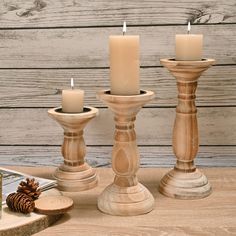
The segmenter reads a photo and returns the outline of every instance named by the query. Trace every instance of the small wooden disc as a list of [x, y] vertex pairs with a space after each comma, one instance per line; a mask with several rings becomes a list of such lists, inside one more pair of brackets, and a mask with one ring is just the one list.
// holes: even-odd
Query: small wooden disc
[[42, 197], [35, 201], [35, 212], [48, 215], [54, 215], [66, 213], [68, 211], [72, 209], [73, 205], [73, 200], [70, 198], [63, 196], [44, 196], [46, 197]]

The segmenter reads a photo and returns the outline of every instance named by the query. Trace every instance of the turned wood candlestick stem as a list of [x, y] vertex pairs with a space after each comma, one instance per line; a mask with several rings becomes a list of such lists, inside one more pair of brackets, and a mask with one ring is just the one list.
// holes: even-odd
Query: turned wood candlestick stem
[[86, 147], [83, 136], [83, 130], [89, 121], [93, 118], [98, 114], [98, 109], [91, 107], [84, 107], [83, 112], [79, 113], [63, 113], [61, 107], [57, 108], [51, 109], [48, 112], [49, 115], [61, 125], [64, 130], [64, 139], [61, 151], [64, 158], [64, 163], [58, 168], [54, 174], [55, 179], [56, 179], [58, 184], [58, 188], [63, 191], [80, 191], [90, 189], [96, 186], [98, 181], [97, 176], [95, 170], [88, 165], [85, 161]]
[[150, 91], [141, 91], [140, 95], [125, 96], [111, 95], [109, 91], [102, 91], [98, 93], [98, 98], [102, 100], [114, 113], [115, 127], [114, 142], [112, 156], [112, 167], [115, 174], [114, 182], [106, 188], [98, 198], [98, 208], [105, 213], [113, 215], [137, 215], [146, 213], [152, 210], [154, 206], [154, 199], [150, 192], [143, 185], [139, 183], [136, 174], [139, 167], [139, 153], [136, 141], [136, 136], [134, 126], [136, 115], [143, 105], [149, 101], [154, 97], [154, 93]]
[[197, 82], [203, 71], [207, 70], [216, 60], [210, 59], [205, 59], [201, 61], [176, 61], [172, 59], [161, 59], [161, 64], [166, 67], [177, 80], [178, 94], [178, 104], [176, 108], [176, 115], [173, 133], [173, 139], [172, 144], [174, 153], [177, 159], [174, 169], [165, 175], [160, 182], [159, 191], [163, 194], [170, 197], [182, 199], [194, 199], [206, 197], [211, 193], [211, 187], [205, 175], [196, 168], [194, 164], [194, 159], [197, 155], [199, 143], [198, 137], [197, 112], [195, 101], [196, 96], [195, 94], [197, 87]]
[[194, 159], [198, 151], [199, 144], [197, 118], [197, 110], [195, 104], [196, 93], [198, 79], [201, 75], [203, 71], [207, 70], [216, 61], [212, 59], [205, 59], [201, 61], [176, 61], [172, 59], [161, 59], [161, 64], [166, 67], [177, 80], [178, 94], [178, 104], [176, 108], [176, 115], [173, 133], [173, 142], [172, 140], [174, 154], [176, 155], [177, 160], [174, 169], [165, 175], [160, 182], [159, 191], [165, 195], [175, 198], [184, 199], [194, 199], [206, 197], [211, 193], [211, 187], [205, 175], [196, 168], [194, 164]]

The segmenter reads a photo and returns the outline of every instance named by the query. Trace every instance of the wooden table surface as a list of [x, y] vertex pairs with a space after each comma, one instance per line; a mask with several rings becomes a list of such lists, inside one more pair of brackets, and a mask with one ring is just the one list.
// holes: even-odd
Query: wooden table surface
[[[113, 173], [111, 169], [104, 169], [100, 168], [98, 172], [100, 179], [99, 185], [95, 189], [78, 193], [65, 193], [64, 195], [71, 197], [74, 201], [75, 205], [74, 209], [70, 212], [62, 217], [57, 223], [43, 231], [36, 234], [38, 236], [72, 235], [89, 236], [93, 235], [98, 236], [119, 236], [123, 235], [128, 236], [144, 236], [171, 235], [175, 236], [182, 235], [236, 235], [236, 168], [213, 168], [203, 169], [213, 187], [213, 192], [209, 197], [199, 200], [179, 200], [168, 198], [162, 195], [157, 191], [157, 187], [161, 178], [168, 169], [162, 168], [153, 168], [139, 169], [138, 174], [139, 180], [149, 188], [156, 200], [155, 209], [148, 214], [139, 216], [123, 217], [110, 216], [102, 213], [98, 210], [96, 204], [98, 194], [112, 181]], [[13, 169], [38, 176], [49, 178], [54, 170], [54, 168], [9, 167]]]

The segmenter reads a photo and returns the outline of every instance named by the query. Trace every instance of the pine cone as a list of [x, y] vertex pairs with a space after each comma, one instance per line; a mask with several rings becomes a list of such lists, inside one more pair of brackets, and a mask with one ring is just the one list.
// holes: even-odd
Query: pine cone
[[18, 187], [17, 192], [22, 193], [24, 193], [29, 196], [34, 200], [36, 200], [39, 196], [41, 193], [41, 191], [39, 187], [39, 183], [34, 181], [36, 180], [33, 177], [32, 179], [26, 178], [26, 181], [21, 181]]
[[12, 193], [8, 195], [6, 201], [7, 205], [11, 211], [20, 212], [25, 214], [29, 213], [33, 211], [35, 207], [35, 204], [32, 198], [23, 193]]

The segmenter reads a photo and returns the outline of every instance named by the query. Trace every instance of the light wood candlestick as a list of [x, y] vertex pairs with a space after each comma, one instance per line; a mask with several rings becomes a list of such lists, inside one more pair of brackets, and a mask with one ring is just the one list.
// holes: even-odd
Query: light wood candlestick
[[98, 208], [103, 212], [113, 215], [137, 215], [149, 212], [154, 208], [154, 199], [149, 190], [139, 183], [136, 174], [139, 167], [139, 153], [136, 141], [136, 136], [134, 128], [134, 122], [136, 118], [136, 115], [144, 104], [148, 102], [154, 98], [154, 93], [151, 91], [141, 91], [140, 95], [123, 96], [115, 95], [111, 95], [109, 91], [100, 91], [97, 96], [101, 100], [114, 112], [115, 117], [116, 128], [114, 136], [114, 142], [112, 156], [112, 167], [115, 174], [114, 182], [106, 188], [98, 198]]
[[82, 113], [63, 113], [61, 107], [52, 109], [48, 111], [49, 116], [55, 120], [61, 125], [64, 130], [64, 141], [62, 147], [62, 154], [64, 158], [64, 163], [55, 171], [54, 176], [57, 181], [59, 189], [63, 191], [71, 191], [69, 192], [81, 191], [93, 188], [97, 185], [98, 179], [95, 170], [88, 165], [85, 161], [86, 147], [83, 136], [83, 130], [87, 123], [98, 114], [98, 109], [91, 107], [85, 106]]
[[175, 198], [184, 199], [195, 199], [207, 197], [211, 192], [211, 187], [206, 176], [195, 167], [194, 160], [198, 151], [199, 144], [197, 118], [197, 110], [195, 104], [195, 94], [197, 87], [198, 78], [201, 76], [202, 72], [208, 69], [216, 61], [213, 59], [204, 59], [200, 61], [176, 61], [173, 59], [161, 59], [161, 64], [166, 67], [177, 80], [178, 94], [178, 104], [176, 108], [176, 115], [173, 133], [173, 150], [176, 156], [177, 160], [175, 167], [163, 177], [160, 183], [159, 190], [164, 195]]

